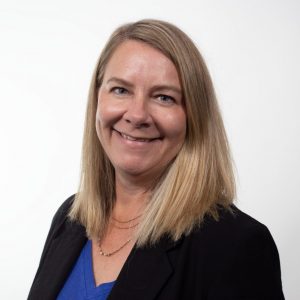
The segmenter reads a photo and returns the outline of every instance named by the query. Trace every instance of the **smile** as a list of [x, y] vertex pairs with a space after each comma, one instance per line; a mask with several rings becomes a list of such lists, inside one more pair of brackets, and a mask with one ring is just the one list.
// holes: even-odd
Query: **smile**
[[113, 129], [115, 131], [123, 138], [130, 141], [143, 142], [151, 142], [151, 141], [159, 139], [160, 138], [152, 138], [138, 137], [134, 137], [118, 131], [119, 130]]

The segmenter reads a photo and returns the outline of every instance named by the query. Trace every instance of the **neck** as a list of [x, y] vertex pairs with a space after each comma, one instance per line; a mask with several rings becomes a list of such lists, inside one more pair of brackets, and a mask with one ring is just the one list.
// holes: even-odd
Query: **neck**
[[144, 209], [146, 205], [149, 194], [149, 190], [150, 184], [146, 184], [140, 181], [130, 180], [121, 176], [116, 173], [116, 200], [113, 214], [116, 218], [121, 219], [129, 219], [134, 217], [142, 213], [143, 213]]

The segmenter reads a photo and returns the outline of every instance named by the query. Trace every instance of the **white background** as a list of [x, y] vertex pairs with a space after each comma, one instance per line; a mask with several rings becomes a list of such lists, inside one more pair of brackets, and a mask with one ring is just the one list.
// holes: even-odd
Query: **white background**
[[0, 136], [1, 140], [0, 159], [1, 210], [0, 215], [0, 267], [0, 299], [25, 299], [31, 284], [53, 214], [62, 201], [76, 191], [79, 178], [80, 156], [84, 117], [88, 86], [95, 63], [100, 51], [112, 30], [122, 23], [147, 17], [163, 19], [174, 23], [190, 35], [202, 51], [212, 75], [231, 145], [237, 171], [238, 193], [237, 203], [240, 208], [268, 226], [277, 244], [281, 259], [283, 287], [288, 300], [300, 300], [299, 276], [300, 262], [299, 226], [300, 114], [300, 2], [291, 0], [213, 1], [181, 1], [176, 4], [173, 0], [131, 1], [46, 1], [0, 1]]

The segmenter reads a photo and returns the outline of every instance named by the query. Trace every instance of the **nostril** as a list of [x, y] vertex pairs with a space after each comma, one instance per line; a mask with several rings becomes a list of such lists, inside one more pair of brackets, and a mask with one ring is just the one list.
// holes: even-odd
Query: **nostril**
[[143, 128], [148, 128], [150, 125], [147, 123], [136, 123], [132, 125], [136, 128], [140, 128], [138, 129]]
[[145, 128], [149, 128], [150, 126], [151, 125], [147, 123], [143, 123], [143, 125], [142, 123], [140, 127]]
[[138, 128], [149, 128], [150, 126], [150, 124], [148, 122], [140, 121], [141, 122], [137, 121], [133, 121], [129, 119], [125, 119], [125, 122], [132, 125], [133, 127]]
[[133, 118], [127, 117], [129, 118], [124, 118], [126, 123], [131, 124], [131, 126], [135, 127], [136, 128], [149, 128], [151, 123], [150, 119], [148, 120], [143, 119], [145, 118], [141, 119], [143, 118]]

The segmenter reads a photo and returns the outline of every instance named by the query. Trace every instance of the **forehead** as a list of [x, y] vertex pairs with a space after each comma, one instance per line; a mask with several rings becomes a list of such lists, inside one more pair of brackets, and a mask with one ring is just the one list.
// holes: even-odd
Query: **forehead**
[[180, 85], [178, 73], [175, 66], [172, 61], [159, 50], [143, 42], [131, 40], [128, 40], [123, 42], [116, 48], [106, 66], [104, 74], [104, 80], [111, 76], [140, 77], [138, 76], [144, 75], [143, 79], [148, 78], [160, 80], [170, 80], [179, 85]]

